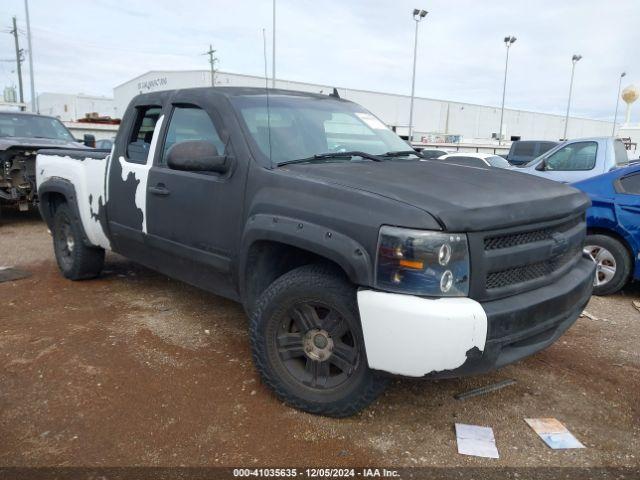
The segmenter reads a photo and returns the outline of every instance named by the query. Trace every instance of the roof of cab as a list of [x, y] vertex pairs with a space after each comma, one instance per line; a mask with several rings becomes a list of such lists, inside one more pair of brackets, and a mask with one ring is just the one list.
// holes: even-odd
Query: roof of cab
[[315, 93], [281, 89], [269, 89], [258, 87], [194, 87], [185, 89], [163, 90], [154, 92], [144, 93], [137, 96], [136, 99], [143, 100], [147, 98], [170, 97], [179, 92], [183, 93], [192, 92], [199, 95], [208, 93], [228, 97], [265, 95], [274, 96], [294, 96], [307, 98], [345, 100], [326, 94]]

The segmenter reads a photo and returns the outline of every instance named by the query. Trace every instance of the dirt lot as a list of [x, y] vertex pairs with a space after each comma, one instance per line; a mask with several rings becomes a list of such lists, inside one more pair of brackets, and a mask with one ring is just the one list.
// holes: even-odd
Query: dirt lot
[[[298, 466], [383, 465], [406, 466], [640, 466], [640, 315], [631, 302], [640, 298], [640, 287], [609, 298], [593, 298], [587, 309], [594, 318], [581, 318], [560, 341], [544, 352], [493, 374], [477, 378], [434, 382], [397, 380], [373, 406], [354, 418], [337, 420], [307, 415], [283, 405], [260, 383], [250, 359], [245, 317], [240, 306], [132, 264], [119, 256], [108, 256], [106, 270], [97, 281], [70, 282], [58, 275], [47, 230], [37, 216], [5, 212], [0, 224], [0, 265], [16, 265], [32, 272], [31, 278], [0, 284], [0, 466], [118, 466], [141, 465], [168, 466]], [[501, 459], [491, 460], [457, 455], [453, 422], [493, 426]], [[557, 417], [588, 447], [584, 450], [552, 451], [524, 423], [523, 417]], [[518, 383], [500, 391], [463, 401], [453, 399], [455, 393], [511, 377]]]

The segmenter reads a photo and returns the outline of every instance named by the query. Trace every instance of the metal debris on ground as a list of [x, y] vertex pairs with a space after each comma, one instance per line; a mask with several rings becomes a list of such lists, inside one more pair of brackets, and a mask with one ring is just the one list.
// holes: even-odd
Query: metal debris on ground
[[634, 301], [632, 302], [634, 307], [639, 311], [640, 311], [640, 301]]
[[581, 314], [580, 316], [582, 317], [586, 317], [592, 320], [596, 320], [595, 321], [599, 320], [597, 317], [590, 313], [586, 310], [584, 310]]
[[21, 279], [27, 278], [32, 275], [30, 272], [13, 267], [7, 266], [0, 266], [0, 283], [10, 281], [20, 280]]
[[526, 423], [535, 431], [550, 448], [555, 449], [573, 449], [586, 448], [583, 444], [577, 440], [565, 426], [555, 418], [539, 418], [535, 419], [525, 419]]
[[491, 427], [486, 427], [457, 423], [455, 425], [457, 445], [459, 454], [490, 458], [499, 458], [499, 454], [495, 443], [495, 439], [493, 431]]
[[508, 379], [496, 383], [481, 387], [475, 388], [471, 390], [454, 395], [455, 400], [462, 400], [495, 391], [516, 383], [515, 379]]

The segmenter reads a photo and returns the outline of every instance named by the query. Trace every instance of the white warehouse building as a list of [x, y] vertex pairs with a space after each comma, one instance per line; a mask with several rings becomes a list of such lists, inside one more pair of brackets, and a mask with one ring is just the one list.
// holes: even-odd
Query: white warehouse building
[[88, 114], [96, 113], [101, 116], [108, 116], [117, 119], [120, 115], [115, 108], [114, 100], [110, 97], [81, 94], [71, 94], [43, 92], [37, 96], [37, 104], [39, 113], [56, 117], [63, 121], [74, 121], [84, 118]]
[[[486, 143], [497, 137], [500, 121], [500, 107], [496, 107], [416, 97], [414, 105], [414, 140], [432, 142], [461, 142]], [[114, 88], [115, 111], [121, 116], [132, 98], [136, 95], [154, 91], [211, 85], [211, 73], [206, 70], [187, 71], [151, 71], [130, 80]], [[358, 103], [368, 109], [401, 135], [408, 134], [410, 96], [404, 95], [336, 87], [341, 97]], [[504, 109], [503, 136], [506, 140], [514, 139], [558, 140], [562, 136], [564, 128], [564, 116], [512, 109]], [[569, 117], [568, 137], [606, 136], [610, 134], [612, 125], [606, 121]], [[236, 86], [265, 87], [265, 77], [221, 72], [215, 72], [215, 86]], [[276, 79], [276, 88], [327, 94], [333, 92], [333, 86]]]

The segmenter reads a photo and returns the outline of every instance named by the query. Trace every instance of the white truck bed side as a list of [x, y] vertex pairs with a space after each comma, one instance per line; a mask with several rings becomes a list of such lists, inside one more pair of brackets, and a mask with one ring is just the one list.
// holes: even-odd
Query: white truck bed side
[[56, 155], [44, 154], [38, 154], [36, 161], [36, 180], [38, 189], [47, 180], [56, 178], [67, 180], [74, 186], [77, 199], [77, 204], [83, 227], [88, 239], [92, 244], [110, 250], [110, 243], [98, 218], [98, 209], [106, 204], [105, 179], [110, 157], [99, 159], [88, 157], [82, 159]]

